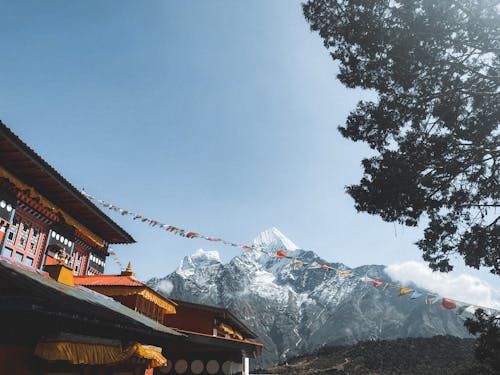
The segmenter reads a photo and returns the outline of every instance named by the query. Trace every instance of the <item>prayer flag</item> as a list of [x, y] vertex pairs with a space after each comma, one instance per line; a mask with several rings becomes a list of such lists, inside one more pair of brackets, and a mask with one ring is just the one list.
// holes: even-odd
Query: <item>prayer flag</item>
[[410, 297], [412, 299], [416, 299], [422, 296], [422, 293], [418, 292], [419, 291], [414, 291]]
[[447, 298], [443, 298], [442, 301], [441, 305], [441, 309], [446, 310], [444, 309], [449, 309], [449, 310], [457, 308], [456, 307], [456, 303], [452, 300]]
[[374, 280], [373, 283], [374, 287], [378, 288], [379, 287], [384, 284], [386, 283], [383, 281], [378, 280]]
[[372, 282], [375, 280], [371, 278], [366, 275], [362, 277], [361, 280], [361, 281], [366, 282]]
[[433, 304], [437, 302], [438, 301], [438, 297], [437, 295], [429, 294], [426, 297], [426, 304]]
[[338, 274], [339, 272], [339, 276], [344, 277], [348, 277], [352, 275], [352, 272], [348, 271], [339, 271]]
[[412, 290], [411, 288], [403, 287], [402, 286], [399, 290], [398, 296], [402, 296], [407, 294], [411, 292]]
[[287, 255], [285, 251], [283, 250], [279, 250], [276, 252], [276, 256], [279, 258], [285, 258]]

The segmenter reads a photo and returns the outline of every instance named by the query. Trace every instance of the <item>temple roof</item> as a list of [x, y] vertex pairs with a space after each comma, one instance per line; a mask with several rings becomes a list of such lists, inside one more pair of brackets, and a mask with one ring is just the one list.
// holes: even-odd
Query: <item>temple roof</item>
[[[72, 316], [82, 315], [89, 319], [98, 319], [116, 323], [126, 324], [123, 329], [138, 329], [155, 332], [172, 337], [178, 337], [183, 335], [135, 311], [128, 308], [108, 297], [81, 286], [69, 286], [58, 282], [49, 277], [47, 273], [13, 261], [9, 258], [0, 257], [0, 279], [11, 280], [16, 287], [47, 300], [47, 305], [40, 306], [39, 310], [56, 308], [58, 313], [68, 312]], [[0, 308], [9, 308], [13, 309], [16, 298], [7, 296], [6, 299], [12, 298], [12, 303], [6, 303]], [[37, 306], [28, 305], [28, 309], [33, 309]]]
[[129, 262], [128, 268], [119, 275], [103, 275], [81, 276], [74, 276], [74, 283], [97, 291], [108, 296], [133, 295], [139, 295], [162, 308], [169, 314], [175, 314], [177, 303], [159, 293], [151, 288], [147, 285], [137, 280], [132, 270]]
[[145, 287], [146, 285], [136, 279], [132, 276], [114, 275], [95, 275], [91, 276], [74, 276], [74, 280], [76, 284], [82, 285], [87, 287], [96, 286], [122, 286], [141, 287]]
[[78, 190], [7, 127], [4, 123], [0, 122], [0, 165], [24, 183], [32, 187], [45, 197], [97, 235], [109, 243], [132, 243], [136, 241], [130, 235], [88, 199]]

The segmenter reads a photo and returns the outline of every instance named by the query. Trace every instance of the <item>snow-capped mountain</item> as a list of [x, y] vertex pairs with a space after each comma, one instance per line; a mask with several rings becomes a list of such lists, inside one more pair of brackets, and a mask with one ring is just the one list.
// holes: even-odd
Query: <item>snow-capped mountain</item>
[[[368, 339], [389, 339], [401, 337], [425, 337], [443, 334], [468, 337], [461, 318], [451, 311], [441, 311], [437, 305], [426, 305], [424, 298], [409, 301], [408, 296], [399, 297], [394, 289], [380, 290], [361, 280], [364, 275], [391, 281], [390, 277], [384, 273], [384, 266], [370, 265], [354, 268], [352, 277], [341, 277], [337, 272], [305, 267], [292, 268], [290, 259], [281, 259], [257, 250], [246, 251], [226, 264], [222, 263], [217, 252], [209, 252], [199, 249], [193, 255], [185, 257], [176, 271], [162, 278], [151, 279], [147, 284], [168, 296], [188, 301], [222, 306], [231, 309], [259, 335], [259, 341], [264, 344], [263, 357], [253, 362], [255, 366], [267, 367], [287, 358], [312, 351], [324, 345], [349, 344]], [[275, 227], [260, 233], [252, 243], [272, 254], [279, 250], [284, 250], [295, 259], [310, 264], [315, 263], [326, 264], [337, 269], [348, 269], [344, 264], [329, 263], [310, 251], [301, 250]]]

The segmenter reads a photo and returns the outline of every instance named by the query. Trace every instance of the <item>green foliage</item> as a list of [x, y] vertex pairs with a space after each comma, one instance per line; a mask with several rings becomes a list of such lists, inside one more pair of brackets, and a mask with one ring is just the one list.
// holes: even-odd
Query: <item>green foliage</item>
[[[496, 0], [309, 0], [303, 6], [304, 14], [312, 30], [319, 33], [331, 55], [339, 64], [338, 79], [348, 87], [370, 89], [378, 93], [377, 102], [360, 102], [339, 130], [344, 137], [366, 143], [376, 152], [376, 156], [363, 160], [364, 174], [359, 184], [348, 186], [346, 191], [354, 198], [356, 210], [378, 215], [385, 221], [416, 227], [423, 220], [426, 224], [423, 238], [416, 243], [433, 270], [448, 271], [454, 269], [449, 258], [454, 254], [460, 255], [467, 265], [475, 268], [488, 267], [492, 273], [500, 275], [500, 217], [496, 209], [500, 206], [500, 56], [500, 2]], [[477, 355], [500, 371], [499, 322], [497, 318], [479, 313], [476, 321], [468, 320], [467, 325], [472, 332], [480, 335]]]
[[304, 14], [312, 30], [319, 32], [333, 59], [339, 62], [339, 80], [347, 86], [375, 90], [378, 94], [378, 102], [359, 102], [339, 131], [343, 136], [352, 140], [365, 142], [376, 152], [376, 156], [363, 160], [364, 175], [359, 184], [348, 186], [346, 191], [354, 198], [356, 210], [379, 215], [383, 220], [413, 226], [423, 221], [427, 224], [423, 237], [417, 244], [433, 270], [451, 271], [450, 255], [459, 253], [470, 267], [488, 267], [492, 273], [500, 274], [500, 217], [495, 209], [500, 206], [500, 181], [499, 177], [500, 137], [499, 121], [500, 117], [500, 17], [498, 0], [309, 0], [303, 6]]
[[496, 371], [500, 373], [500, 316], [486, 314], [483, 310], [480, 309], [475, 312], [475, 320], [470, 318], [466, 320], [465, 325], [472, 334], [480, 334], [478, 341], [478, 345], [476, 349], [476, 358], [483, 361]]

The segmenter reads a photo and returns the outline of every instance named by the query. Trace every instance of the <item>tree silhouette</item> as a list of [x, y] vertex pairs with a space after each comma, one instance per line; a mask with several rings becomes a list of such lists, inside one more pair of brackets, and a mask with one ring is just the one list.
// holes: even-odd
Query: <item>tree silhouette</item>
[[494, 274], [500, 275], [500, 216], [496, 210], [500, 205], [500, 178], [499, 174], [500, 150], [500, 17], [498, 0], [311, 0], [303, 4], [303, 12], [312, 30], [318, 32], [332, 57], [339, 65], [338, 79], [347, 87], [370, 89], [379, 95], [375, 102], [359, 102], [339, 131], [346, 138], [367, 143], [376, 155], [362, 160], [364, 174], [359, 184], [348, 186], [346, 191], [354, 198], [356, 210], [378, 215], [384, 220], [410, 226], [425, 225], [423, 236], [417, 243], [430, 267], [435, 270], [448, 271], [454, 269], [449, 257], [459, 254], [467, 265], [475, 268], [486, 267]]

